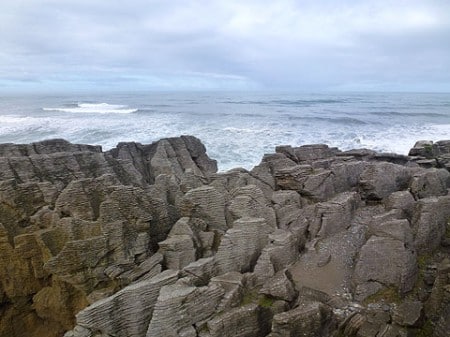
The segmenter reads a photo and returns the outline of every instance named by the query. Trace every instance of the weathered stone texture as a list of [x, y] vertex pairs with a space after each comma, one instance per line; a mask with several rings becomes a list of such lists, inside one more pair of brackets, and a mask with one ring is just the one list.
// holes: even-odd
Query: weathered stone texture
[[405, 336], [431, 330], [436, 337], [448, 336], [450, 292], [449, 254], [450, 240], [450, 141], [418, 142], [407, 156], [361, 149], [342, 152], [323, 144], [276, 147], [276, 153], [264, 155], [260, 164], [250, 171], [239, 169], [217, 174], [217, 163], [208, 157], [202, 143], [193, 136], [164, 139], [148, 145], [129, 142], [103, 153], [100, 147], [72, 144], [62, 140], [53, 140], [24, 145], [0, 144], [0, 336], [93, 337], [130, 336], [218, 337], [351, 336]]

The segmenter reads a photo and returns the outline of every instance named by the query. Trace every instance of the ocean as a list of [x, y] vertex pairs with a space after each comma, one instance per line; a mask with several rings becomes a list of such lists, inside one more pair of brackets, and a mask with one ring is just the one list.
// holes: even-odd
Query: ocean
[[450, 139], [450, 93], [317, 93], [313, 94], [272, 92], [152, 92], [148, 93], [127, 93], [44, 95], [33, 94], [13, 95], [0, 94], [0, 143], [25, 143], [54, 138], [63, 138], [72, 142], [101, 145], [105, 151], [124, 141], [134, 141], [146, 144], [162, 138], [183, 135], [193, 135], [201, 139], [205, 145], [209, 156], [217, 160], [221, 171], [236, 167], [250, 169], [259, 163], [264, 153], [272, 153], [277, 145], [298, 145], [324, 143], [345, 150], [355, 148], [366, 148], [379, 151], [406, 154], [418, 139], [434, 140]]

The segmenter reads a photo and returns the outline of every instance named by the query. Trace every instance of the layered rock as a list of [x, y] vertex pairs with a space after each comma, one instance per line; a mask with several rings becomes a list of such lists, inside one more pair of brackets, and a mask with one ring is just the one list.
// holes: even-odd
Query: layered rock
[[114, 149], [103, 153], [100, 147], [71, 144], [61, 139], [26, 145], [0, 144], [0, 336], [63, 336], [71, 337], [104, 336], [183, 336], [188, 337], [251, 336], [402, 336], [418, 334], [442, 337], [448, 333], [449, 312], [450, 204], [449, 141], [417, 143], [408, 156], [378, 153], [364, 149], [343, 152], [321, 144], [297, 147], [279, 146], [251, 171], [239, 169], [217, 174], [217, 164], [208, 157], [204, 146], [195, 137], [184, 136], [160, 140], [152, 144], [121, 143]]
[[143, 262], [158, 249], [158, 242], [164, 240], [180, 213], [165, 200], [156, 198], [148, 191], [150, 184], [163, 170], [178, 179], [187, 171], [193, 171], [204, 179], [218, 169], [215, 162], [206, 156], [204, 146], [195, 137], [186, 137], [169, 139], [149, 145], [131, 143], [119, 145], [116, 149], [106, 152], [95, 146], [71, 144], [63, 140], [54, 140], [25, 145], [3, 144], [0, 148], [0, 234], [1, 238], [0, 273], [0, 299], [2, 303], [2, 313], [0, 319], [0, 336], [23, 336], [34, 330], [34, 335], [57, 336], [74, 326], [76, 313], [93, 300], [107, 296], [130, 282]]

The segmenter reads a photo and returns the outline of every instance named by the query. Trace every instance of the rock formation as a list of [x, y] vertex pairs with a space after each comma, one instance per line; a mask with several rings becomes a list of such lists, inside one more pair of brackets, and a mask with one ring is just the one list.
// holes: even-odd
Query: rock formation
[[274, 154], [265, 155], [260, 164], [250, 171], [239, 168], [218, 174], [216, 162], [207, 156], [205, 147], [194, 136], [161, 139], [153, 144], [123, 143], [104, 153], [100, 147], [72, 144], [62, 140], [50, 140], [26, 145], [0, 144], [0, 336], [133, 337], [174, 336], [194, 337], [383, 336], [450, 336], [450, 141], [418, 141], [407, 156], [363, 150], [342, 151], [325, 145], [279, 146]]

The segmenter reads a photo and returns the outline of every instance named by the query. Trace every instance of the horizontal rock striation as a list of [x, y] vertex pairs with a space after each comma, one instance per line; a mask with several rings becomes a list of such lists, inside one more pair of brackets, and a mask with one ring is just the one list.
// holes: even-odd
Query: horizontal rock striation
[[208, 157], [202, 143], [192, 135], [160, 140], [152, 144], [122, 143], [106, 153], [98, 146], [72, 144], [63, 140], [50, 140], [27, 145], [0, 144], [0, 336], [98, 337], [117, 336], [251, 337], [318, 336], [447, 336], [450, 308], [450, 141], [419, 141], [407, 156], [363, 150], [342, 151], [320, 144], [296, 147], [278, 146], [273, 154], [265, 155], [260, 164], [250, 171], [239, 169], [218, 173], [216, 162]]

